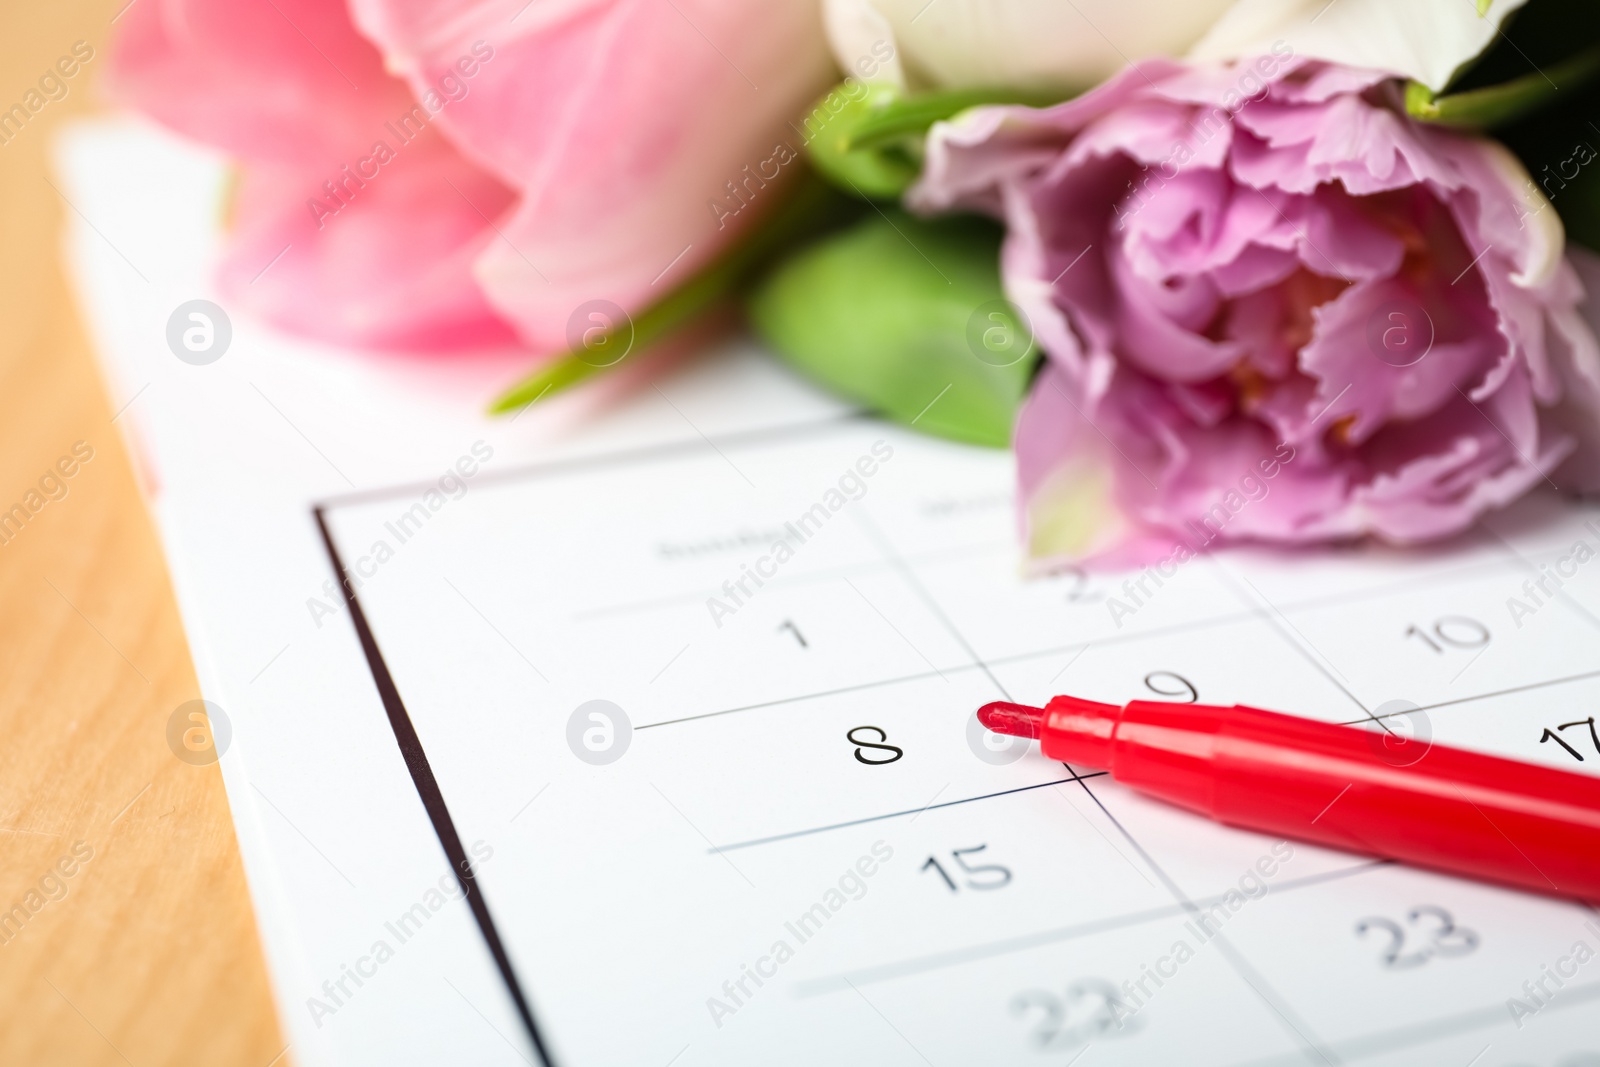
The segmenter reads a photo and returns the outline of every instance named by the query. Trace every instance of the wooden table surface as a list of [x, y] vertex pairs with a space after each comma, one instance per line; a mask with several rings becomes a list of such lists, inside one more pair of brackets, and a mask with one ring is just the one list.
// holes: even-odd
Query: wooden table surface
[[0, 7], [0, 109], [9, 108], [79, 39], [95, 47], [96, 59], [70, 81], [68, 97], [48, 104], [0, 152], [0, 513], [19, 503], [79, 440], [93, 448], [93, 458], [0, 551], [0, 995], [0, 1064], [34, 1066], [187, 1064], [279, 1067], [292, 1061], [277, 1021], [218, 766], [193, 766], [174, 757], [166, 738], [169, 716], [198, 690], [165, 563], [60, 262], [61, 228], [72, 210], [49, 183], [49, 145], [58, 124], [101, 106], [94, 79], [103, 72], [113, 18], [127, 0], [12, 1]]

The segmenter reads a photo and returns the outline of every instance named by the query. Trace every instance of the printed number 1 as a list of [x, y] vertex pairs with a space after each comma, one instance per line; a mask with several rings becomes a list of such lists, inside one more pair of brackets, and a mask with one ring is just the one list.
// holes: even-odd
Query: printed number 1
[[[984, 864], [969, 866], [964, 856], [986, 850], [987, 844], [973, 847], [953, 850], [951, 856], [955, 863], [967, 876], [965, 883], [966, 888], [976, 890], [990, 890], [1002, 888], [1012, 880], [1012, 872], [1006, 867], [996, 864]], [[919, 870], [932, 868], [943, 880], [951, 892], [959, 892], [959, 887], [935, 856], [930, 856]]]
[[785, 630], [791, 631], [801, 648], [809, 648], [808, 643], [803, 635], [796, 625], [790, 620], [785, 620], [778, 628], [778, 632], [783, 632]]

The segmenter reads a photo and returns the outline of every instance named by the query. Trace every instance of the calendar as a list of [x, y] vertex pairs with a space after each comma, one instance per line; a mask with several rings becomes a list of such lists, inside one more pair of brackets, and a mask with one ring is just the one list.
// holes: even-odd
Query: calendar
[[335, 573], [416, 526], [355, 600], [375, 681], [416, 731], [396, 739], [441, 803], [430, 808], [442, 841], [497, 841], [482, 878], [481, 934], [504, 948], [503, 976], [548, 1058], [559, 1063], [1237, 1063], [1464, 1062], [1599, 1063], [1600, 963], [1585, 975], [1578, 946], [1600, 947], [1600, 923], [1590, 909], [1209, 824], [975, 727], [974, 709], [992, 699], [1042, 703], [1054, 694], [1254, 704], [1584, 771], [1600, 765], [1594, 729], [1600, 685], [1600, 565], [1585, 571], [1574, 557], [1600, 545], [1594, 510], [1551, 499], [1436, 552], [1215, 553], [1154, 582], [1078, 570], [1031, 581], [1020, 574], [1007, 458], [848, 416], [794, 428], [487, 476], [428, 513], [426, 485], [320, 504]]
[[81, 128], [62, 148], [62, 184], [84, 220], [68, 236], [77, 282], [110, 382], [113, 423], [140, 462], [195, 658], [291, 1058], [297, 1064], [864, 1065], [1359, 1064], [1377, 1067], [1600, 1067], [1600, 917], [1595, 908], [1215, 825], [979, 728], [973, 712], [994, 699], [1040, 704], [1053, 695], [1251, 705], [1404, 736], [1590, 774], [1600, 767], [1600, 507], [1540, 491], [1449, 543], [1419, 548], [1229, 549], [1124, 574], [1077, 568], [1030, 577], [1015, 531], [1014, 468], [1007, 453], [946, 443], [841, 407], [741, 341], [602, 397], [561, 399], [506, 420], [484, 417], [481, 402], [513, 368], [506, 361], [388, 362], [273, 335], [239, 316], [229, 351], [204, 367], [176, 360], [161, 339], [172, 309], [205, 297], [225, 167], [147, 127], [108, 121]]

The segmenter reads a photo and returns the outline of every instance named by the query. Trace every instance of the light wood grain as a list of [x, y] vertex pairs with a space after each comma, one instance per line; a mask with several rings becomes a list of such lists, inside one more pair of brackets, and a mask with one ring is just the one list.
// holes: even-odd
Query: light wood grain
[[[260, 1067], [289, 1064], [275, 1014], [218, 767], [186, 765], [167, 748], [166, 724], [176, 706], [199, 695], [167, 572], [58, 259], [59, 237], [68, 206], [46, 180], [50, 136], [60, 121], [92, 109], [115, 14], [127, 0], [78, 2], [6, 3], [0, 13], [0, 107], [11, 105], [76, 41], [87, 40], [98, 53], [61, 101], [51, 103], [0, 151], [0, 513], [20, 500], [77, 440], [92, 445], [95, 457], [68, 481], [68, 495], [45, 506], [0, 552], [0, 938], [5, 937], [4, 913], [17, 904], [45, 902], [0, 949], [0, 1065], [197, 1064]], [[64, 879], [56, 866], [81, 840], [94, 855]]]

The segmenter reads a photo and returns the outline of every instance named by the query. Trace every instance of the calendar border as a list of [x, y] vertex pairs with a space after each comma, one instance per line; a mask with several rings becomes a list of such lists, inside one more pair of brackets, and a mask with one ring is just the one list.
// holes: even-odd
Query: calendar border
[[[433, 482], [407, 482], [325, 498], [313, 504], [310, 510], [337, 580], [341, 586], [363, 654], [410, 777], [521, 1020], [544, 1067], [554, 1067], [555, 1062], [528, 997], [504, 943], [425, 750], [367, 618], [326, 518], [338, 508], [415, 495], [435, 487]], [[597, 454], [532, 464], [486, 473], [479, 482], [505, 483], [584, 469], [673, 457], [714, 444], [705, 437], [657, 445], [648, 445]], [[870, 421], [873, 416], [861, 410], [822, 419], [725, 435], [717, 439], [732, 445], [803, 435], [854, 421]]]
[[[350, 610], [351, 619], [402, 756], [437, 837], [468, 900], [469, 907], [543, 1066], [556, 1065], [515, 967], [502, 940], [483, 891], [478, 884], [440, 786], [344, 564], [326, 517], [336, 509], [417, 495], [435, 487], [432, 481], [415, 481], [330, 496], [313, 504], [310, 511]], [[871, 413], [858, 410], [798, 423], [688, 439], [520, 465], [482, 474], [478, 483], [508, 483], [590, 469], [672, 459], [709, 447], [720, 454], [719, 443], [734, 446], [801, 437], [853, 423], [877, 421]], [[1345, 1044], [1362, 1046], [1360, 1056], [1436, 1038], [1437, 1034], [1418, 1035], [1383, 1032], [1345, 1040]], [[1585, 680], [1600, 672], [1585, 673], [1441, 702], [1428, 708], [1468, 703], [1522, 690]], [[1083, 780], [1100, 774], [1085, 775], [1069, 767], [1067, 782], [1076, 781], [1141, 855], [1144, 851]], [[1338, 878], [1357, 876], [1387, 865], [1384, 861], [1360, 863], [1333, 873]], [[1333, 1044], [1301, 1034], [1300, 1055], [1326, 1052]], [[1173, 885], [1175, 906], [1182, 913], [1193, 909], [1195, 903]], [[1293, 606], [1365, 598], [1361, 595], [1320, 597]], [[989, 664], [969, 648], [974, 668], [989, 672]], [[1459, 577], [1459, 570], [1476, 571], [1485, 564], [1475, 564], [1451, 571], [1450, 578]], [[1283, 1015], [1283, 1009], [1257, 988], [1266, 1004]], [[1239, 612], [1238, 620], [1262, 615], [1259, 609]], [[1145, 861], [1166, 881], [1166, 875], [1150, 856]], [[1409, 710], [1381, 715], [1381, 719], [1413, 713]], [[1357, 723], [1380, 718], [1369, 711]], [[1590, 996], [1600, 996], [1600, 983], [1596, 983]], [[1297, 649], [1300, 645], [1285, 633], [1285, 640]], [[1426, 576], [1425, 583], [1439, 580], [1443, 576]], [[713, 713], [720, 714], [751, 709], [739, 708]], [[672, 725], [671, 720], [642, 727]], [[1329, 875], [1307, 880], [1318, 884]], [[806, 694], [801, 700], [829, 694]], [[1478, 1029], [1470, 1024], [1461, 1029]]]

